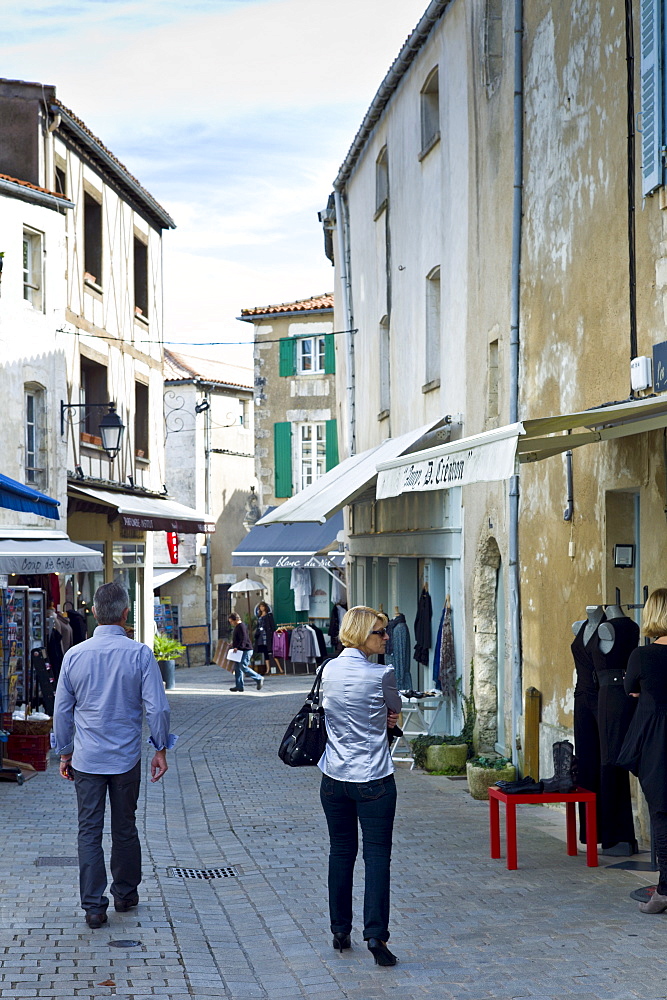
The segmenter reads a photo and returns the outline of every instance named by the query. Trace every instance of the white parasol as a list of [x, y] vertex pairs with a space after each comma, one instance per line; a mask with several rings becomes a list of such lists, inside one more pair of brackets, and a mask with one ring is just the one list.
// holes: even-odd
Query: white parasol
[[250, 620], [252, 621], [252, 617], [250, 603], [250, 592], [261, 592], [267, 589], [263, 583], [250, 579], [247, 577], [233, 584], [229, 588], [229, 593], [246, 593], [248, 604], [248, 612]]

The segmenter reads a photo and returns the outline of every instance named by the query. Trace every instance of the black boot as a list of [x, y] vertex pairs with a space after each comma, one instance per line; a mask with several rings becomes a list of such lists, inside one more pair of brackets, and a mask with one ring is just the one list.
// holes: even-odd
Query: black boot
[[568, 739], [553, 743], [554, 777], [542, 781], [544, 793], [562, 794], [571, 792], [576, 789], [576, 779], [574, 751], [573, 745]]
[[539, 794], [543, 792], [543, 781], [535, 782], [529, 774], [522, 779], [513, 781], [506, 781], [500, 780], [495, 783], [498, 788], [506, 794]]

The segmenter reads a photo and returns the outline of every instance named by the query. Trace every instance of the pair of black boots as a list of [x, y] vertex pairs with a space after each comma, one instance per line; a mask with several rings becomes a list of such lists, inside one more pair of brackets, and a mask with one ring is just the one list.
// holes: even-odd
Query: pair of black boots
[[573, 744], [568, 740], [554, 742], [552, 749], [554, 764], [554, 773], [553, 777], [536, 781], [531, 776], [526, 776], [522, 779], [515, 781], [499, 781], [495, 784], [506, 794], [539, 794], [543, 793], [562, 794], [574, 791], [577, 785], [577, 764]]

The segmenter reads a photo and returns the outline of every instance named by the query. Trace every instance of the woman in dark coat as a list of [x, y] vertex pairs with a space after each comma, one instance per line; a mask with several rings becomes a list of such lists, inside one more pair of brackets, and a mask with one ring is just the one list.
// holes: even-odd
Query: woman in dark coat
[[270, 670], [270, 660], [273, 650], [273, 638], [276, 628], [274, 617], [270, 608], [265, 602], [260, 602], [257, 607], [256, 611], [257, 619], [257, 627], [255, 631], [255, 652], [264, 656], [266, 673], [268, 674]]
[[660, 879], [655, 893], [648, 902], [639, 904], [640, 911], [647, 913], [659, 913], [667, 910], [667, 588], [661, 588], [654, 591], [648, 598], [643, 611], [643, 633], [656, 639], [653, 644], [635, 649], [630, 656], [624, 683], [626, 693], [639, 699], [637, 709], [628, 731], [617, 763], [638, 777], [649, 808], [660, 871]]

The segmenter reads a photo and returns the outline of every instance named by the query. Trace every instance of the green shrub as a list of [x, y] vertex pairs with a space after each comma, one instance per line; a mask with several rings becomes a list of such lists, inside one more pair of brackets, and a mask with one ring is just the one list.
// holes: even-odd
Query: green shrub
[[508, 758], [501, 756], [496, 757], [478, 756], [471, 759], [469, 762], [472, 766], [488, 769], [502, 770], [512, 763]]

